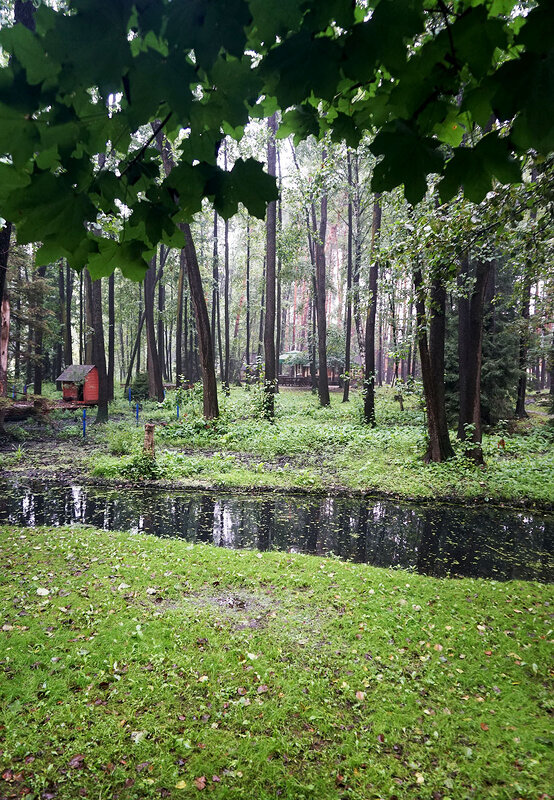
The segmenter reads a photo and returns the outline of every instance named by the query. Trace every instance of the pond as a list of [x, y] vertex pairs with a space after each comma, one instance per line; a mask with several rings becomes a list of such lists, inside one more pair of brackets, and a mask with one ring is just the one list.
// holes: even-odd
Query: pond
[[0, 499], [0, 522], [22, 526], [87, 524], [98, 528], [138, 532], [231, 548], [272, 549], [321, 555], [334, 555], [342, 559], [384, 567], [400, 567], [439, 577], [454, 576], [536, 580], [550, 583], [554, 578], [554, 516], [498, 507], [412, 504], [377, 499], [277, 494], [253, 496], [225, 493], [159, 489], [110, 489], [80, 485], [38, 484], [13, 482], [5, 486]]

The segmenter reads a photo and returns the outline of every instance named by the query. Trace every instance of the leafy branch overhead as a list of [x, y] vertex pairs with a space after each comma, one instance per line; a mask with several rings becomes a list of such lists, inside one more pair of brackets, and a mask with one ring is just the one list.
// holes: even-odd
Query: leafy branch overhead
[[[224, 218], [233, 215], [240, 204], [262, 219], [266, 203], [276, 198], [275, 182], [252, 160], [238, 161], [229, 173], [217, 166], [218, 149], [226, 133], [239, 139], [249, 119], [283, 111], [281, 135], [294, 134], [297, 139], [330, 133], [354, 146], [367, 130], [377, 134], [372, 149], [381, 160], [375, 171], [373, 190], [385, 191], [403, 183], [407, 200], [416, 204], [425, 194], [429, 173], [441, 175], [440, 194], [446, 200], [462, 186], [467, 197], [479, 202], [496, 181], [510, 184], [520, 179], [519, 157], [531, 148], [539, 158], [554, 149], [554, 21], [548, 1], [541, 0], [529, 11], [514, 0], [454, 0], [449, 5], [440, 0], [370, 0], [367, 10], [347, 0], [290, 0], [277, 4], [251, 0], [169, 2], [69, 0], [70, 14], [41, 5], [35, 13], [36, 32], [18, 24], [0, 31], [0, 45], [10, 57], [0, 72], [0, 215], [16, 224], [20, 242], [40, 241], [39, 262], [64, 256], [75, 269], [89, 263], [96, 275], [109, 274], [117, 265], [131, 278], [142, 278], [151, 252], [160, 241], [173, 247], [183, 244], [177, 224], [189, 221], [207, 197]], [[161, 120], [178, 164], [167, 178], [161, 174], [158, 152], [148, 142], [152, 122]], [[117, 233], [120, 249], [98, 232], [102, 214], [122, 218]]]

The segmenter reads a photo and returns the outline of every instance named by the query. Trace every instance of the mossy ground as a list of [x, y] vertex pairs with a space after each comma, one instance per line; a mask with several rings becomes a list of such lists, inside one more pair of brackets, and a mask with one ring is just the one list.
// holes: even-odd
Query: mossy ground
[[216, 798], [388, 798], [547, 800], [552, 787], [551, 668], [554, 589], [536, 583], [438, 579], [297, 554], [240, 552], [144, 536], [82, 528], [32, 529], [1, 528], [0, 641], [0, 796], [71, 800], [78, 797], [131, 799], [197, 797], [202, 790]]
[[[530, 405], [530, 419], [522, 422], [507, 422], [484, 434], [485, 469], [476, 466], [465, 457], [463, 445], [455, 442], [456, 458], [445, 464], [424, 464], [425, 430], [423, 413], [416, 395], [405, 398], [405, 410], [401, 412], [392, 391], [384, 387], [377, 392], [377, 427], [373, 429], [362, 423], [360, 394], [354, 392], [351, 403], [343, 404], [341, 394], [333, 391], [330, 408], [319, 408], [317, 398], [308, 391], [282, 389], [277, 399], [277, 416], [274, 424], [262, 419], [259, 391], [233, 387], [230, 398], [222, 397], [222, 418], [212, 423], [202, 418], [198, 393], [168, 393], [164, 404], [144, 403], [140, 410], [139, 427], [135, 426], [135, 409], [121, 398], [110, 407], [113, 420], [106, 426], [88, 426], [87, 441], [83, 442], [80, 412], [73, 416], [61, 412], [53, 427], [43, 430], [28, 442], [29, 427], [18, 429], [23, 441], [0, 456], [5, 470], [21, 475], [34, 470], [36, 475], [49, 478], [86, 477], [120, 481], [130, 476], [140, 481], [140, 463], [135, 469], [134, 458], [141, 452], [144, 421], [156, 421], [158, 477], [180, 486], [255, 489], [294, 489], [308, 491], [360, 491], [421, 500], [441, 498], [493, 502], [533, 503], [547, 507], [554, 505], [554, 427], [540, 404]], [[180, 405], [177, 421], [177, 398]]]

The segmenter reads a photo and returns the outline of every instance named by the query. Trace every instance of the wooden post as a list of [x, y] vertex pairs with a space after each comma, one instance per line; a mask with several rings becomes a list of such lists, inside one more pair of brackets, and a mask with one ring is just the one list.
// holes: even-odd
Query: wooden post
[[143, 451], [144, 455], [148, 455], [153, 459], [155, 458], [154, 439], [154, 429], [155, 427], [153, 423], [145, 423], [145, 431]]

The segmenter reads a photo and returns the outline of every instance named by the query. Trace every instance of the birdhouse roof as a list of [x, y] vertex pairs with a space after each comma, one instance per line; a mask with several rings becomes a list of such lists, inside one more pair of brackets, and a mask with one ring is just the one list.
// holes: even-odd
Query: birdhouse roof
[[91, 371], [95, 368], [94, 365], [70, 365], [64, 369], [64, 370], [56, 379], [56, 381], [75, 383], [82, 382]]

